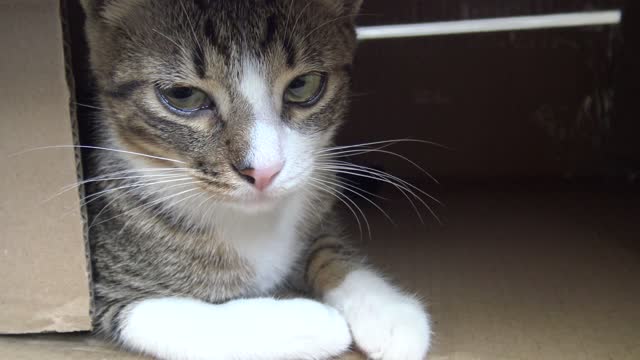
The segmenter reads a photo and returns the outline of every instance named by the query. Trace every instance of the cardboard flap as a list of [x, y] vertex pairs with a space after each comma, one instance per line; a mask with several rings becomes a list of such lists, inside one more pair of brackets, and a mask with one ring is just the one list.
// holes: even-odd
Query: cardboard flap
[[53, 145], [74, 145], [73, 124], [70, 114], [70, 92], [65, 76], [65, 64], [59, 2], [54, 0], [42, 1], [0, 1], [0, 46], [3, 50], [0, 59], [0, 164], [0, 179], [0, 281], [0, 333], [66, 332], [90, 329], [90, 295], [82, 218], [77, 191], [72, 189], [47, 201], [63, 187], [77, 181], [77, 158], [73, 149], [64, 148], [28, 151], [24, 150]]

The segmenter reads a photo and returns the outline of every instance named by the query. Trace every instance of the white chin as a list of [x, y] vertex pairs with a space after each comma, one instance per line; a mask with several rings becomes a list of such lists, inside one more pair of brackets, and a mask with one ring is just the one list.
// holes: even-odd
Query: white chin
[[289, 194], [284, 194], [279, 192], [276, 194], [268, 192], [264, 194], [258, 194], [252, 195], [228, 202], [229, 205], [234, 208], [249, 213], [262, 212], [272, 210], [279, 204], [287, 198]]

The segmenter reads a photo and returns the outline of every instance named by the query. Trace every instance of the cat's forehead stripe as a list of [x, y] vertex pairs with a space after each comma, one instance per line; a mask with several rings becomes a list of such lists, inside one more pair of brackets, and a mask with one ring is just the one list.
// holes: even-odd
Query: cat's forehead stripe
[[274, 11], [266, 13], [253, 19], [256, 27], [255, 37], [236, 37], [234, 33], [230, 33], [227, 26], [217, 18], [219, 14], [211, 12], [203, 2], [195, 0], [197, 7], [201, 9], [207, 9], [201, 19], [189, 21], [187, 28], [193, 28], [198, 35], [194, 34], [194, 40], [191, 46], [191, 61], [198, 77], [205, 78], [211, 70], [208, 63], [212, 54], [209, 50], [221, 57], [224, 62], [228, 64], [234, 61], [232, 57], [232, 47], [235, 47], [242, 52], [247, 51], [260, 50], [256, 55], [260, 56], [269, 53], [271, 49], [279, 49], [284, 56], [287, 65], [290, 69], [296, 66], [297, 50], [293, 35], [287, 31], [287, 26], [283, 25], [279, 16], [284, 16]]
[[283, 44], [286, 55], [287, 65], [291, 68], [295, 67], [296, 63], [296, 50], [295, 46], [290, 37], [290, 36], [285, 35], [284, 42]]
[[227, 41], [222, 40], [216, 28], [215, 23], [211, 16], [205, 20], [204, 25], [204, 34], [209, 45], [212, 46], [219, 55], [227, 59], [230, 57], [230, 47]]
[[198, 77], [203, 78], [206, 76], [207, 64], [206, 56], [203, 48], [201, 44], [196, 44], [192, 52], [192, 60], [197, 73]]
[[274, 40], [276, 34], [277, 28], [277, 21], [276, 16], [273, 14], [266, 19], [266, 25], [265, 36], [261, 44], [262, 51], [266, 51], [271, 45]]

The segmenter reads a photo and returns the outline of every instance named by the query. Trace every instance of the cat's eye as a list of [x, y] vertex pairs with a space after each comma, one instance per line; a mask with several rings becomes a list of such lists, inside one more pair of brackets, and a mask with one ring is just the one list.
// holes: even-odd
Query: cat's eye
[[164, 104], [171, 108], [172, 110], [176, 110], [181, 112], [190, 113], [200, 110], [209, 108], [212, 106], [212, 102], [206, 93], [196, 88], [183, 86], [176, 86], [164, 89], [159, 88], [158, 91], [159, 96]]
[[301, 106], [310, 106], [316, 103], [319, 99], [324, 89], [326, 81], [326, 77], [324, 74], [316, 72], [311, 72], [298, 77], [289, 83], [284, 95], [284, 100], [289, 103], [295, 104]]

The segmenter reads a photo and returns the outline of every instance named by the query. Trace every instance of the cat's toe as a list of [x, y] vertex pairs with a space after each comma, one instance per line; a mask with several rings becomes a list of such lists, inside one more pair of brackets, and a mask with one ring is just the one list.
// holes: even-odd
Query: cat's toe
[[380, 303], [376, 301], [362, 303], [360, 309], [355, 309], [347, 317], [352, 329], [354, 340], [358, 346], [372, 359], [379, 360], [424, 360], [429, 347], [430, 337], [430, 329], [426, 314], [417, 303], [407, 298], [400, 302], [388, 303]]
[[334, 308], [312, 300], [304, 299], [293, 299], [287, 301], [286, 305], [297, 319], [298, 335], [300, 341], [308, 342], [311, 352], [324, 355], [319, 358], [335, 356], [344, 352], [348, 349], [352, 342], [352, 337], [347, 322], [341, 313]]
[[352, 308], [346, 315], [352, 330], [355, 343], [372, 359], [379, 360], [422, 360], [426, 355], [429, 346], [430, 332], [428, 320], [426, 315], [419, 305], [405, 298], [404, 301], [384, 304], [375, 300], [362, 302], [359, 307]]

